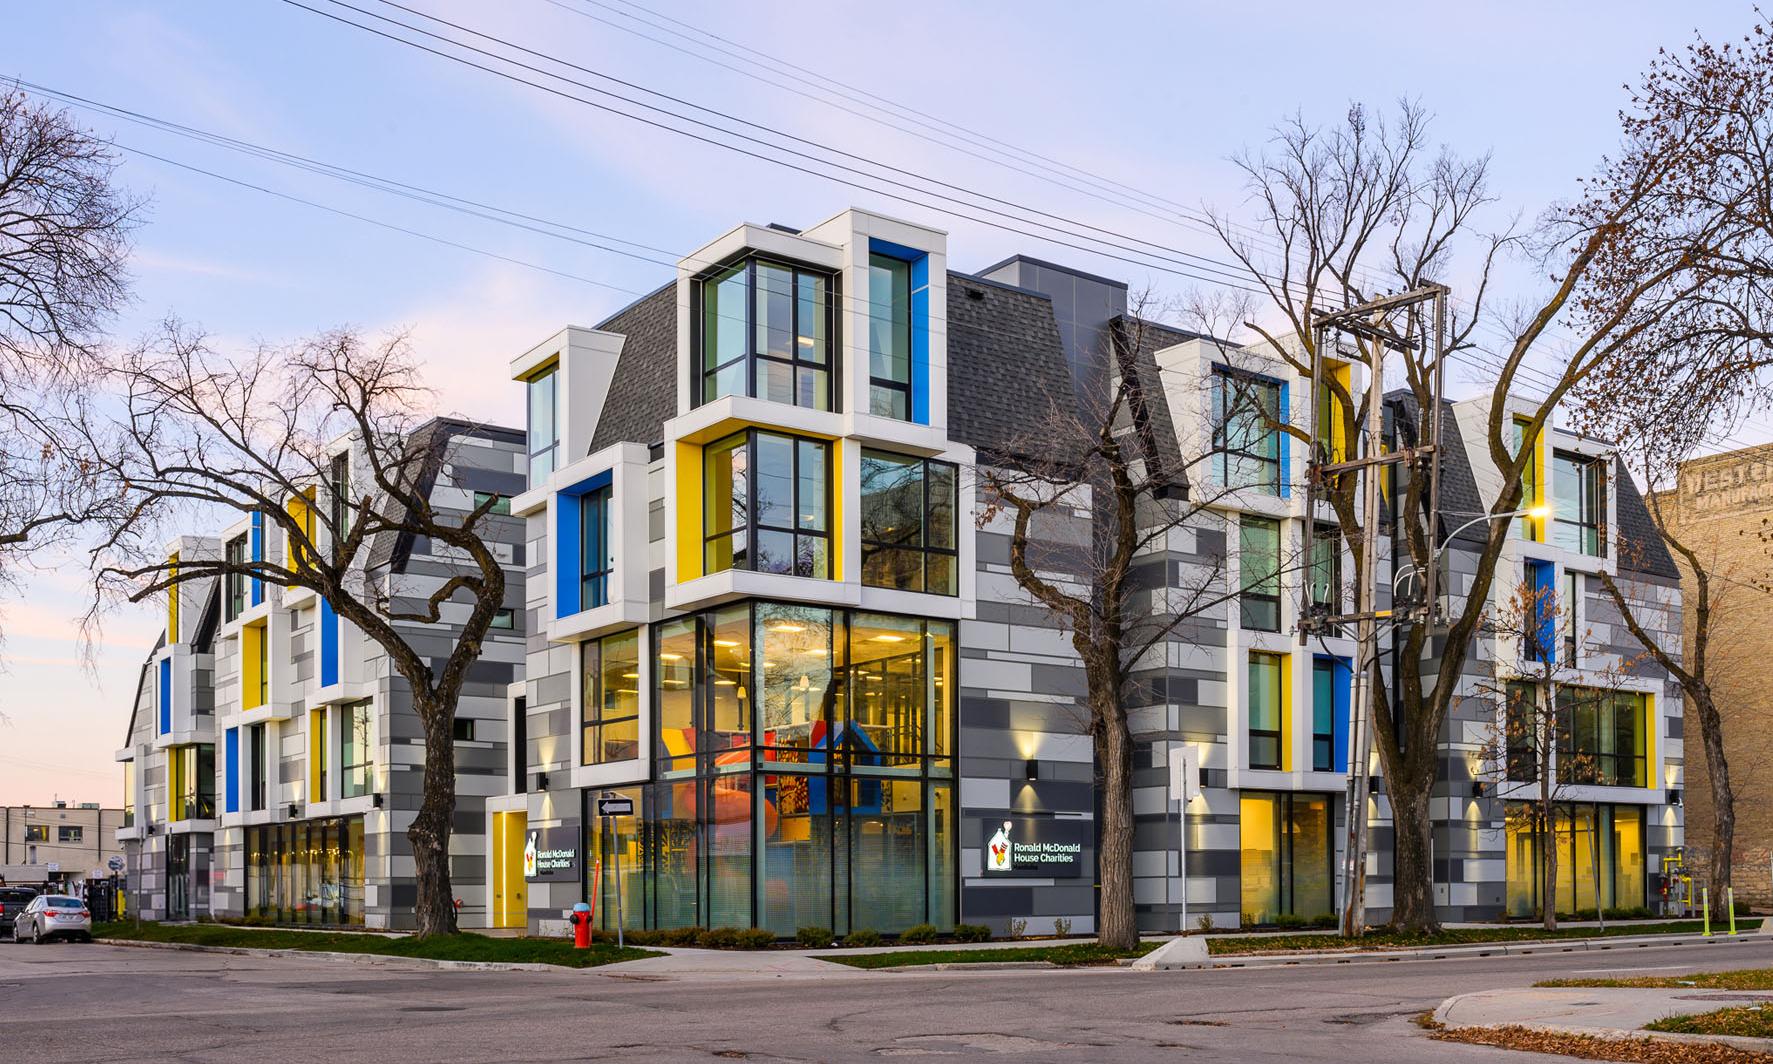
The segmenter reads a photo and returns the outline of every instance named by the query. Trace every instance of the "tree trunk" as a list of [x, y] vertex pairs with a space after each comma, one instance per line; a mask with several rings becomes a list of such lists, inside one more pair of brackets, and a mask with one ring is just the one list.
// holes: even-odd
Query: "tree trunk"
[[449, 855], [455, 797], [455, 770], [451, 716], [434, 707], [421, 705], [415, 695], [415, 707], [425, 728], [425, 764], [422, 807], [407, 833], [413, 849], [416, 878], [416, 908], [417, 930], [420, 937], [457, 933], [458, 929], [450, 872]]
[[1712, 803], [1711, 842], [1707, 877], [1711, 892], [1711, 907], [1714, 918], [1722, 919], [1728, 916], [1729, 892], [1732, 882], [1735, 815], [1734, 800], [1723, 742], [1721, 718], [1708, 689], [1694, 699], [1707, 766]]
[[1552, 767], [1542, 755], [1539, 766], [1540, 784], [1539, 812], [1542, 859], [1541, 903], [1543, 928], [1556, 931], [1557, 842], [1555, 835], [1555, 811], [1552, 799], [1551, 775]]
[[1119, 704], [1118, 684], [1111, 679], [1099, 679], [1092, 675], [1088, 685], [1096, 724], [1093, 746], [1101, 777], [1102, 816], [1098, 857], [1100, 882], [1098, 929], [1099, 942], [1110, 949], [1134, 949], [1139, 940], [1133, 895], [1133, 863], [1134, 831], [1132, 778], [1133, 743], [1124, 710]]
[[[1386, 779], [1394, 828], [1394, 898], [1391, 924], [1395, 929], [1420, 932], [1438, 930], [1439, 924], [1433, 901], [1432, 878], [1432, 823], [1429, 815], [1434, 759], [1403, 759], [1402, 771]], [[1425, 776], [1418, 766], [1421, 760], [1430, 766]]]

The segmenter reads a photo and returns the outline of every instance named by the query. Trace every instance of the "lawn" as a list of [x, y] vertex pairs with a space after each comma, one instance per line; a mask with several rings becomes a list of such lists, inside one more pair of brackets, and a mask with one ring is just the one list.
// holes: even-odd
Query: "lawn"
[[1047, 962], [1063, 967], [1106, 965], [1125, 959], [1140, 957], [1162, 945], [1157, 942], [1143, 943], [1135, 950], [1115, 950], [1090, 942], [1058, 945], [960, 950], [904, 950], [862, 954], [826, 956], [821, 959], [859, 968], [871, 969], [897, 966], [1005, 962]]
[[1645, 1030], [1686, 1034], [1736, 1036], [1763, 1038], [1773, 1037], [1773, 1009], [1766, 1009], [1756, 1006], [1726, 1008], [1706, 1013], [1665, 1018], [1646, 1025]]
[[509, 963], [542, 963], [578, 969], [661, 955], [654, 951], [598, 943], [588, 950], [576, 950], [568, 940], [551, 938], [497, 938], [471, 933], [425, 939], [350, 932], [317, 932], [254, 928], [217, 924], [136, 924], [125, 922], [95, 924], [93, 933], [97, 939], [132, 940], [209, 946], [355, 953], [442, 960]]
[[[1701, 921], [1674, 921], [1649, 924], [1615, 924], [1602, 929], [1594, 927], [1569, 927], [1550, 932], [1536, 926], [1507, 926], [1449, 929], [1429, 934], [1406, 934], [1383, 930], [1370, 931], [1357, 942], [1348, 942], [1333, 935], [1309, 934], [1254, 935], [1209, 939], [1209, 954], [1216, 956], [1274, 952], [1353, 950], [1361, 951], [1558, 940], [1564, 939], [1662, 934], [1691, 934], [1704, 930]], [[1753, 930], [1761, 924], [1758, 920], [1738, 921], [1739, 929]]]
[[1637, 977], [1621, 979], [1563, 979], [1540, 982], [1536, 986], [1547, 987], [1667, 988], [1682, 988], [1744, 990], [1773, 990], [1773, 967], [1719, 972], [1696, 973], [1682, 976]]

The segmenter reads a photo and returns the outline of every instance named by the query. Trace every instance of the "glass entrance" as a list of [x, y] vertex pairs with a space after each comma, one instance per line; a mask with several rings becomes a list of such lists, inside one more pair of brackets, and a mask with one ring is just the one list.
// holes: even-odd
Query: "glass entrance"
[[167, 918], [173, 920], [190, 919], [190, 839], [188, 835], [176, 834], [167, 836], [166, 889]]

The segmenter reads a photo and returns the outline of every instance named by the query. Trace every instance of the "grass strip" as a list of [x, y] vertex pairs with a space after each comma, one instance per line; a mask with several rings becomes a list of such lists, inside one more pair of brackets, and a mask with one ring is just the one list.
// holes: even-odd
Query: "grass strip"
[[1076, 943], [1064, 945], [963, 950], [905, 950], [860, 954], [825, 956], [820, 958], [857, 968], [872, 969], [898, 966], [1006, 962], [1048, 962], [1061, 967], [1075, 967], [1113, 964], [1123, 959], [1140, 957], [1162, 945], [1152, 941], [1132, 950], [1111, 949], [1096, 943]]
[[661, 955], [655, 951], [598, 943], [585, 950], [576, 950], [568, 940], [551, 938], [495, 938], [470, 932], [421, 939], [413, 936], [390, 937], [367, 933], [261, 929], [218, 924], [175, 924], [125, 922], [94, 924], [94, 938], [240, 948], [347, 953], [440, 960], [505, 963], [539, 963], [571, 968], [585, 968]]
[[[1693, 934], [1704, 930], [1701, 921], [1672, 921], [1652, 924], [1610, 925], [1603, 929], [1595, 927], [1572, 927], [1549, 931], [1539, 927], [1517, 927], [1513, 926], [1447, 929], [1427, 934], [1375, 930], [1352, 942], [1333, 935], [1306, 934], [1256, 935], [1209, 939], [1208, 952], [1214, 956], [1280, 952], [1374, 951], [1497, 943], [1507, 943], [1662, 934]], [[1750, 930], [1760, 926], [1759, 919], [1739, 922], [1739, 927]]]
[[1494, 1047], [1590, 1060], [1633, 1062], [1637, 1064], [1773, 1064], [1773, 1055], [1717, 1043], [1698, 1043], [1642, 1038], [1608, 1039], [1582, 1035], [1540, 1031], [1518, 1026], [1468, 1027], [1437, 1030], [1429, 1036], [1436, 1040]]
[[1541, 987], [1589, 988], [1687, 988], [1741, 990], [1773, 990], [1773, 968], [1762, 968], [1670, 976], [1582, 979], [1557, 979], [1543, 981], [1534, 985]]
[[1755, 1005], [1725, 1008], [1706, 1013], [1667, 1017], [1646, 1025], [1645, 1030], [1688, 1034], [1737, 1036], [1759, 1038], [1773, 1038], [1773, 1010]]

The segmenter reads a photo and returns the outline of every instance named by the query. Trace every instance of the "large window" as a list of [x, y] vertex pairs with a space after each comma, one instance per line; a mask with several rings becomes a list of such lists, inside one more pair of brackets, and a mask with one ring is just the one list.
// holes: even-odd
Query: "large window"
[[902, 420], [910, 420], [912, 405], [912, 264], [908, 261], [874, 253], [870, 258], [869, 291], [869, 339], [870, 413]]
[[133, 760], [122, 762], [123, 772], [123, 814], [121, 827], [126, 828], [133, 827], [135, 822], [135, 764]]
[[[1513, 419], [1515, 454], [1517, 458], [1524, 452], [1531, 450], [1534, 455], [1524, 464], [1521, 475], [1522, 490], [1520, 509], [1527, 510], [1539, 507], [1543, 500], [1540, 456], [1538, 450], [1538, 434], [1533, 430], [1532, 419], [1518, 416]], [[1530, 541], [1544, 542], [1543, 519], [1523, 516], [1517, 519], [1521, 537]]]
[[1280, 627], [1280, 524], [1276, 520], [1245, 515], [1239, 521], [1239, 544], [1240, 584], [1238, 596], [1241, 628], [1275, 633]]
[[1647, 741], [1649, 728], [1648, 700], [1643, 693], [1559, 685], [1557, 697], [1559, 725], [1558, 774], [1561, 782], [1640, 787], [1648, 786]]
[[644, 873], [631, 880], [646, 896], [627, 917], [663, 927], [687, 924], [761, 926], [786, 934], [811, 923], [843, 930], [866, 927], [891, 934], [921, 922], [952, 925], [957, 864], [953, 799], [953, 700], [957, 683], [955, 633], [951, 622], [757, 601], [660, 624], [655, 637], [656, 743], [660, 781], [645, 788], [639, 840], [606, 842], [646, 862]]
[[865, 585], [949, 595], [958, 594], [957, 499], [957, 467], [949, 463], [865, 449], [861, 458], [861, 512], [862, 578]]
[[349, 534], [352, 512], [352, 491], [350, 469], [350, 456], [349, 451], [333, 456], [330, 462], [329, 479], [330, 512], [334, 548], [335, 552]]
[[537, 486], [557, 468], [559, 444], [558, 366], [551, 366], [527, 379], [528, 407], [528, 430], [529, 484], [532, 488]]
[[1636, 909], [1646, 905], [1647, 871], [1643, 807], [1584, 803], [1556, 804], [1551, 832], [1547, 832], [1539, 803], [1505, 802], [1506, 857], [1505, 861], [1507, 914], [1512, 917], [1530, 917], [1540, 912], [1546, 835], [1553, 837], [1558, 853], [1555, 910], [1564, 916], [1604, 909]]
[[364, 921], [365, 856], [363, 817], [320, 819], [245, 828], [245, 866], [246, 910], [248, 917], [276, 923], [321, 926], [361, 926]]
[[741, 569], [819, 578], [830, 577], [830, 444], [820, 441], [752, 429], [707, 446], [704, 457], [704, 503], [705, 573]]
[[1279, 425], [1283, 418], [1278, 382], [1221, 366], [1214, 366], [1211, 383], [1211, 417], [1214, 478], [1225, 487], [1249, 489], [1266, 494], [1278, 494], [1281, 486], [1281, 450], [1283, 443]]
[[193, 744], [170, 748], [167, 752], [169, 773], [170, 817], [172, 821], [213, 818], [215, 814], [215, 765], [213, 744]]
[[242, 570], [248, 563], [248, 537], [243, 534], [227, 541], [224, 549], [226, 572], [224, 576], [224, 621], [234, 621], [245, 610], [247, 603], [247, 586], [248, 578]]
[[749, 259], [706, 278], [698, 284], [701, 362], [700, 403], [733, 393], [820, 410], [832, 408], [831, 340], [834, 327], [830, 280], [827, 275], [760, 259]]
[[1350, 675], [1348, 666], [1333, 658], [1319, 656], [1313, 659], [1312, 722], [1312, 770], [1317, 771], [1339, 771], [1340, 767], [1336, 764], [1335, 735], [1337, 717], [1346, 713]]
[[580, 609], [585, 611], [608, 603], [609, 581], [613, 566], [609, 532], [611, 510], [612, 488], [607, 485], [579, 496], [580, 516]]
[[1240, 927], [1267, 924], [1284, 915], [1312, 919], [1332, 914], [1333, 854], [1330, 799], [1324, 795], [1244, 793], [1240, 796], [1241, 898]]
[[1283, 655], [1253, 652], [1249, 655], [1247, 675], [1248, 745], [1249, 768], [1257, 769], [1282, 769]]
[[1557, 546], [1586, 555], [1598, 557], [1606, 555], [1607, 472], [1604, 460], [1557, 450], [1553, 458], [1553, 542]]
[[1342, 553], [1342, 538], [1340, 529], [1333, 525], [1321, 524], [1314, 527], [1308, 575], [1310, 599], [1312, 606], [1328, 616], [1340, 615], [1343, 610]]
[[248, 770], [249, 809], [255, 811], [267, 809], [268, 797], [269, 751], [267, 735], [267, 724], [261, 723], [247, 727], [249, 765]]
[[597, 764], [630, 760], [640, 756], [639, 743], [640, 684], [639, 655], [640, 639], [637, 631], [628, 631], [581, 643], [582, 696], [581, 701], [582, 763]]
[[370, 793], [374, 789], [372, 741], [373, 704], [369, 699], [346, 704], [342, 709], [340, 770], [341, 774], [341, 798], [354, 798]]

